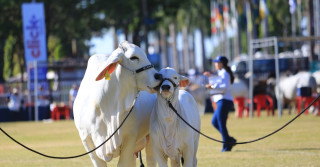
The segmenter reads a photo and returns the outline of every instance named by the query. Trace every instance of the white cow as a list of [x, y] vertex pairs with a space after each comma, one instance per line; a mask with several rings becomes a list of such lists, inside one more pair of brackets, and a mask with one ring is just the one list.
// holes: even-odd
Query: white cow
[[155, 159], [159, 165], [159, 167], [163, 167], [167, 166], [167, 159], [170, 158], [172, 167], [180, 166], [180, 158], [184, 159], [184, 166], [189, 167], [197, 167], [197, 162], [196, 153], [197, 153], [199, 138], [199, 134], [192, 129], [177, 116], [171, 108], [169, 108], [167, 101], [169, 100], [181, 116], [196, 129], [200, 130], [200, 117], [196, 101], [186, 90], [179, 90], [179, 86], [184, 87], [189, 84], [189, 79], [176, 73], [174, 69], [170, 68], [166, 68], [159, 71], [163, 78], [163, 81], [160, 87], [160, 91], [157, 95], [157, 100], [151, 115], [150, 122], [150, 134], [152, 141]]
[[312, 74], [312, 75], [315, 79], [317, 84], [317, 92], [320, 93], [320, 70], [317, 71]]
[[276, 90], [277, 90], [277, 84], [275, 87], [276, 97], [281, 99], [283, 103], [282, 102], [283, 106], [285, 103], [289, 105], [289, 113], [291, 113], [291, 110], [295, 108], [296, 104], [297, 88], [305, 87], [309, 87], [312, 88], [312, 92], [315, 92], [316, 90], [316, 81], [315, 79], [310, 72], [303, 71], [294, 75], [288, 76], [284, 76], [280, 77], [279, 87], [280, 89], [281, 94], [279, 95]]
[[[142, 49], [125, 41], [119, 44], [119, 46], [109, 57], [104, 55], [94, 55], [89, 59], [86, 72], [80, 86], [79, 91], [74, 104], [74, 118], [75, 124], [79, 132], [80, 137], [87, 151], [91, 150], [103, 143], [117, 128], [129, 111], [135, 98], [140, 90], [144, 91], [153, 92], [153, 87], [157, 86], [160, 82], [155, 77], [156, 71], [150, 63]], [[105, 163], [110, 161], [115, 157], [120, 156], [118, 163], [118, 167], [126, 167], [135, 166], [135, 162], [134, 153], [143, 149], [146, 144], [146, 138], [149, 132], [149, 124], [150, 116], [155, 100], [155, 96], [146, 92], [140, 92], [140, 95], [135, 104], [134, 110], [120, 129], [109, 141], [90, 155], [91, 160], [96, 167], [104, 167], [108, 165]], [[153, 149], [149, 141], [150, 148]], [[152, 154], [152, 150], [148, 151]]]
[[249, 94], [249, 89], [245, 81], [236, 77], [233, 84], [231, 86], [231, 92], [233, 97], [243, 97], [248, 98]]

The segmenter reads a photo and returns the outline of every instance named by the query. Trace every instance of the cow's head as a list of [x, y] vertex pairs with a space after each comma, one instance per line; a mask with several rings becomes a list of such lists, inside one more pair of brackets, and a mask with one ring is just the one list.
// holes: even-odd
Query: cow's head
[[[101, 71], [96, 78], [96, 81], [103, 79], [108, 79], [119, 63], [125, 70], [131, 71], [129, 75], [134, 75], [136, 81], [126, 81], [128, 82], [137, 83], [137, 88], [140, 90], [146, 91], [154, 93], [153, 88], [160, 84], [160, 79], [156, 70], [154, 69], [143, 50], [139, 47], [126, 41], [120, 43], [118, 48], [114, 51], [112, 53], [105, 63], [98, 69]], [[132, 76], [128, 76], [128, 78], [133, 78]]]
[[166, 67], [168, 68], [161, 69], [159, 72], [160, 75], [162, 75], [162, 82], [160, 86], [160, 95], [166, 99], [170, 99], [175, 91], [180, 88], [177, 87], [184, 87], [188, 86], [190, 82], [188, 78], [179, 74], [172, 68]]

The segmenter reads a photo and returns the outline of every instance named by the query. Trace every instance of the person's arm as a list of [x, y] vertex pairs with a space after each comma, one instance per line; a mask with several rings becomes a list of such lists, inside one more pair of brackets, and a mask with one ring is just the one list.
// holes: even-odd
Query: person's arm
[[223, 73], [223, 75], [221, 75], [219, 80], [216, 82], [215, 83], [206, 85], [207, 88], [212, 89], [216, 91], [224, 93], [226, 90], [230, 85], [230, 78], [227, 73]]
[[[207, 77], [209, 79], [211, 77], [211, 73], [208, 71], [206, 71], [203, 73], [204, 77]], [[209, 81], [210, 80], [206, 81], [210, 83], [205, 83], [206, 85], [204, 86], [208, 89], [212, 89], [211, 86], [212, 86]]]

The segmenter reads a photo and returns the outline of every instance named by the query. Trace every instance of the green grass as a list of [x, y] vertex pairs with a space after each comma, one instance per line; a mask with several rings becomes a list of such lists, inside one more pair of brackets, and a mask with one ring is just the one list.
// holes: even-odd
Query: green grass
[[[287, 127], [273, 136], [257, 142], [249, 144], [235, 146], [232, 152], [222, 153], [220, 151], [223, 145], [200, 136], [199, 150], [198, 148], [198, 167], [209, 167], [213, 166], [224, 167], [238, 167], [247, 166], [252, 167], [263, 166], [268, 167], [273, 166], [290, 167], [294, 166], [298, 167], [303, 166], [320, 166], [320, 117], [309, 115], [303, 115]], [[0, 127], [5, 130], [17, 140], [38, 151], [53, 156], [70, 156], [80, 154], [85, 151], [73, 122], [71, 121], [59, 121], [61, 122], [45, 123], [41, 122], [37, 123], [31, 122], [5, 123], [0, 123]], [[92, 166], [89, 156], [68, 160], [61, 160], [49, 159], [35, 154], [14, 143], [8, 138], [4, 134], [0, 134], [0, 167], [79, 167]], [[273, 117], [267, 117], [263, 111], [261, 118], [245, 118], [239, 119], [234, 117], [233, 113], [229, 114], [228, 127], [230, 135], [236, 138], [239, 142], [251, 140], [261, 137], [275, 130], [287, 122], [295, 116], [285, 114], [280, 120], [277, 116]], [[220, 134], [212, 127], [211, 122], [212, 114], [206, 114], [201, 117], [202, 132], [216, 139], [221, 139]], [[114, 158], [107, 166], [115, 167], [119, 158]]]

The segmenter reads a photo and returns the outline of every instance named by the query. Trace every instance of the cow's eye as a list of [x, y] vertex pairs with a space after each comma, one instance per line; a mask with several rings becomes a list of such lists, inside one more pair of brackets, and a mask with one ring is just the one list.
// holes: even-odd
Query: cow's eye
[[177, 78], [179, 77], [174, 77], [175, 80], [179, 79]]
[[134, 60], [139, 60], [139, 58], [135, 56], [134, 56], [129, 59], [133, 61]]

